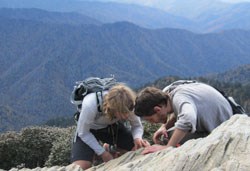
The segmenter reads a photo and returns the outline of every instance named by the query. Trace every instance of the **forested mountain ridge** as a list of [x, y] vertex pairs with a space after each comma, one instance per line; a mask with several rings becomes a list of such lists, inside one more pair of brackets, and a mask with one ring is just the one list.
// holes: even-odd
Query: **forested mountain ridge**
[[223, 73], [214, 74], [206, 76], [208, 78], [209, 78], [220, 81], [221, 82], [235, 83], [239, 83], [243, 85], [249, 84], [250, 82], [250, 64], [248, 64], [236, 68], [232, 70], [227, 71]]
[[[11, 8], [37, 8], [50, 11], [61, 12], [76, 12], [88, 16], [104, 23], [124, 21], [131, 22], [142, 27], [151, 28], [176, 28], [189, 30], [193, 32], [200, 32], [204, 33], [209, 32], [215, 32], [232, 29], [243, 29], [250, 30], [250, 22], [249, 18], [250, 14], [250, 3], [242, 3], [234, 4], [221, 2], [220, 0], [204, 0], [200, 1], [194, 0], [169, 0], [155, 3], [161, 6], [155, 6], [155, 8], [132, 4], [125, 4], [118, 1], [114, 2], [88, 1], [80, 0], [35, 0], [37, 1], [29, 0], [0, 0], [0, 7]], [[140, 2], [132, 2], [135, 3], [140, 4]]]
[[41, 0], [43, 1], [37, 0], [36, 2], [28, 0], [17, 0], [19, 1], [7, 0], [9, 1], [2, 0], [0, 3], [0, 8], [7, 8], [26, 9], [35, 8], [49, 11], [54, 12], [60, 12], [62, 13], [67, 12], [72, 12], [84, 15], [102, 22], [103, 23], [111, 23], [116, 22], [125, 21], [133, 23], [142, 27], [151, 28], [163, 28], [167, 27], [176, 28], [188, 28], [195, 23], [190, 20], [183, 17], [174, 16], [163, 11], [148, 7], [130, 4], [126, 4], [110, 2], [107, 3], [90, 1], [64, 0]]
[[187, 31], [174, 29], [163, 29], [153, 30], [142, 28], [136, 25], [126, 22], [120, 22], [111, 24], [95, 25], [82, 25], [62, 24], [22, 19], [11, 19], [4, 17], [0, 19], [0, 82], [1, 80], [0, 90], [1, 100], [0, 98], [1, 130], [19, 129], [27, 125], [34, 124], [38, 124], [59, 116], [70, 116], [74, 111], [74, 107], [70, 104], [69, 97], [75, 81], [81, 80], [89, 76], [108, 76], [113, 73], [117, 79], [126, 83], [133, 88], [140, 86], [163, 76], [174, 75], [178, 75], [184, 77], [202, 75], [212, 73], [222, 72], [238, 66], [250, 63], [250, 31], [237, 30], [211, 34], [196, 34]]
[[32, 8], [28, 9], [20, 9], [4, 8], [0, 8], [0, 17], [11, 19], [16, 19], [29, 20], [33, 21], [40, 22], [55, 24], [55, 23], [60, 24], [64, 24], [79, 25], [84, 24], [91, 25], [91, 24], [95, 25], [99, 25], [103, 24], [99, 21], [93, 18], [74, 12], [49, 12], [44, 10]]

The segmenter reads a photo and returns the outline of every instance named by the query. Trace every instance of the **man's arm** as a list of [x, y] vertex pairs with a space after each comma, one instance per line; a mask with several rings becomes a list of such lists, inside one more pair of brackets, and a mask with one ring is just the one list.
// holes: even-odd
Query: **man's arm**
[[161, 143], [160, 139], [162, 135], [166, 137], [166, 138], [168, 137], [167, 130], [170, 128], [174, 127], [175, 121], [176, 123], [176, 118], [174, 114], [172, 114], [174, 113], [170, 114], [165, 124], [162, 124], [160, 128], [155, 132], [153, 136], [153, 140], [155, 144], [161, 144]]
[[176, 147], [177, 144], [186, 136], [188, 132], [182, 130], [177, 128], [176, 127], [167, 145], [167, 147], [174, 146], [172, 147]]
[[173, 146], [171, 147], [176, 147], [177, 144], [184, 138], [187, 133], [187, 132], [184, 131], [177, 128], [174, 132], [167, 145], [166, 146], [158, 145], [149, 146], [144, 149], [141, 154], [144, 154], [142, 155], [146, 154], [151, 153], [162, 150], [168, 147]]

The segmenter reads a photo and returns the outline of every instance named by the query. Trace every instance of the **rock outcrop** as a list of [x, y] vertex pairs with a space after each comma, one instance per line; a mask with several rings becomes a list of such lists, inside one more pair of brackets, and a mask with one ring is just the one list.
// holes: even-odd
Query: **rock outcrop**
[[122, 156], [116, 159], [101, 165], [88, 169], [88, 171], [132, 171], [130, 170], [139, 171], [213, 171], [220, 171], [224, 170], [231, 171], [250, 171], [250, 117], [243, 115], [234, 115], [231, 119], [222, 124], [217, 128], [207, 137], [189, 141], [177, 148], [168, 148], [162, 151], [141, 156], [140, 151], [133, 152], [129, 152]]
[[[222, 124], [217, 128], [207, 137], [189, 141], [177, 148], [170, 148], [157, 152], [145, 155], [141, 155], [141, 150], [129, 152], [118, 158], [97, 166], [88, 169], [88, 171], [160, 171], [201, 171], [220, 171], [224, 170], [229, 171], [250, 171], [250, 117], [243, 115], [235, 115], [230, 119]], [[78, 166], [70, 165], [65, 167], [40, 168], [32, 169], [32, 171], [64, 171], [71, 170], [76, 171], [81, 170]], [[30, 171], [30, 169], [20, 169], [23, 171]], [[11, 171], [17, 171], [12, 169]]]
[[[8, 171], [82, 171], [82, 170], [78, 165], [70, 164], [72, 165], [64, 166], [55, 166], [48, 168], [46, 167], [42, 168], [38, 167], [33, 169], [21, 168], [23, 169], [13, 168], [10, 170]], [[1, 170], [0, 168], [0, 171], [4, 171], [5, 170]]]

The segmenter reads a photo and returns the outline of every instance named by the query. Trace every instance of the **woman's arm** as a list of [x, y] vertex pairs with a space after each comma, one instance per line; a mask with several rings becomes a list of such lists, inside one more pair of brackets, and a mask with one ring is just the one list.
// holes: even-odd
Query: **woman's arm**
[[143, 128], [140, 118], [134, 114], [131, 114], [131, 115], [128, 119], [131, 125], [131, 129], [132, 135], [134, 139], [134, 140], [138, 138], [142, 139], [143, 133], [143, 131], [144, 133]]
[[95, 122], [95, 118], [98, 113], [97, 108], [95, 92], [91, 94], [87, 95], [84, 99], [82, 103], [82, 108], [79, 119], [77, 125], [77, 133], [78, 137], [80, 137], [82, 141], [86, 143], [88, 145], [94, 150], [96, 154], [101, 155], [105, 150], [99, 143], [95, 137], [90, 131], [91, 125]]

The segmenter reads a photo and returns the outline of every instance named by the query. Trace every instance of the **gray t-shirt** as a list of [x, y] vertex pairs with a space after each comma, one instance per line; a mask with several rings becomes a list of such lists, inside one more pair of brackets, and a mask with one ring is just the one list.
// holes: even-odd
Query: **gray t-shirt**
[[169, 93], [174, 112], [177, 118], [175, 125], [175, 127], [185, 131], [188, 131], [192, 133], [197, 132], [205, 132], [209, 133], [223, 122], [229, 119], [233, 114], [232, 109], [229, 103], [222, 94], [212, 87], [206, 84], [202, 83], [192, 83], [180, 85], [173, 90]]

